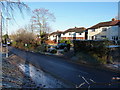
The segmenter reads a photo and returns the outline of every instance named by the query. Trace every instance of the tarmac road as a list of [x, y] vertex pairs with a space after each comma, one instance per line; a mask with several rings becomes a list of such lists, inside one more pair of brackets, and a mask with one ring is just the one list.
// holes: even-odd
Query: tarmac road
[[[73, 63], [67, 61], [63, 58], [51, 56], [40, 54], [36, 53], [28, 52], [18, 49], [11, 47], [9, 47], [9, 51], [10, 51], [15, 54], [21, 57], [29, 62], [30, 62], [36, 66], [41, 68], [46, 71], [51, 73], [52, 74], [53, 74], [58, 77], [66, 81], [67, 82], [71, 83], [69, 84], [76, 86], [74, 85], [78, 85], [83, 82], [85, 81], [82, 78], [78, 77], [79, 75], [84, 77], [90, 79], [94, 80], [96, 82], [100, 82], [104, 83], [106, 82], [110, 82], [112, 77], [115, 75], [118, 75], [118, 73], [114, 73], [110, 71], [101, 70], [93, 69], [95, 68], [90, 68], [83, 66]], [[107, 87], [109, 86], [101, 85], [103, 86], [99, 85], [94, 86], [96, 87], [100, 87], [102, 88]], [[115, 86], [110, 86], [113, 87], [117, 87], [118, 85], [119, 84], [115, 84]]]

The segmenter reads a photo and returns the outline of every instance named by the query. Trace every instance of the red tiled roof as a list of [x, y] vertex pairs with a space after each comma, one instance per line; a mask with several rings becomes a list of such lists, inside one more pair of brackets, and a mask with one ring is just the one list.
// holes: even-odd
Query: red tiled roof
[[76, 28], [71, 28], [63, 32], [63, 33], [72, 32], [82, 32], [86, 30], [86, 28], [82, 27], [78, 28], [74, 27]]
[[95, 25], [87, 29], [94, 29], [102, 27], [111, 26], [115, 26], [120, 24], [120, 20], [116, 20], [114, 21], [102, 22]]

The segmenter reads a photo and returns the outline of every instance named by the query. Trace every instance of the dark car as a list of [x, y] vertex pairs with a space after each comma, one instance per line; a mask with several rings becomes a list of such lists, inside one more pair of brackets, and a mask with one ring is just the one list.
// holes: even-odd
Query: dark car
[[3, 48], [4, 47], [8, 46], [6, 44], [2, 44]]
[[65, 43], [60, 43], [55, 47], [58, 49], [63, 49], [67, 47], [67, 44]]

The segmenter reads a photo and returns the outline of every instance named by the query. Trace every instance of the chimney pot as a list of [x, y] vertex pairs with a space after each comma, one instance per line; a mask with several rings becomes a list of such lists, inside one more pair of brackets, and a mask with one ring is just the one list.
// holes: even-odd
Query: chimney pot
[[112, 21], [116, 21], [116, 19], [114, 18], [112, 18]]

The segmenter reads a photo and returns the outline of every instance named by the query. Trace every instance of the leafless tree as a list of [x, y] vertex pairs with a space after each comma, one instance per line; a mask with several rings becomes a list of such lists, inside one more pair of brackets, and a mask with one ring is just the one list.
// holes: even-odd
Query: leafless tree
[[1, 11], [3, 16], [8, 16], [13, 18], [14, 16], [14, 11], [18, 10], [16, 11], [20, 10], [19, 11], [22, 15], [24, 10], [28, 10], [28, 12], [30, 8], [25, 4], [19, 0], [0, 0], [0, 11]]
[[[19, 11], [23, 16], [23, 11], [25, 10], [29, 10], [29, 7], [25, 4], [19, 0], [0, 0], [0, 38], [1, 48], [2, 48], [2, 23], [4, 19], [5, 21], [4, 17], [10, 17], [11, 19], [11, 16], [14, 20], [14, 11], [17, 10], [18, 11], [19, 9]], [[1, 49], [1, 50], [2, 50], [2, 49]]]
[[36, 36], [34, 36], [36, 35], [32, 33], [27, 30], [26, 30], [22, 28], [21, 28], [18, 30], [9, 37], [14, 41], [25, 43], [29, 43], [34, 40]]
[[55, 21], [55, 17], [53, 13], [49, 12], [49, 10], [44, 8], [39, 8], [41, 9], [37, 9], [33, 10], [33, 15], [31, 19], [32, 25], [32, 29], [34, 29], [39, 30], [40, 36], [42, 33], [46, 33], [47, 31], [47, 34], [49, 30], [50, 32], [50, 27], [48, 23], [51, 21], [55, 22], [53, 21]]

